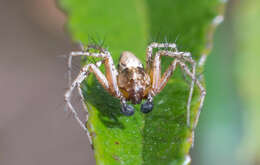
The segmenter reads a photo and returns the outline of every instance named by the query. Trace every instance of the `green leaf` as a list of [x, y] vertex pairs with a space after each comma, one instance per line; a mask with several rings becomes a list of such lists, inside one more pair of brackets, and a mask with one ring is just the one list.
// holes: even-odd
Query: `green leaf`
[[[75, 41], [80, 41], [86, 44], [92, 42], [92, 38], [97, 41], [105, 40], [105, 45], [112, 54], [113, 59], [116, 65], [119, 59], [120, 53], [125, 50], [132, 51], [140, 59], [144, 62], [146, 48], [151, 41], [162, 42], [177, 42], [178, 50], [191, 52], [194, 59], [198, 61], [202, 55], [206, 55], [209, 51], [211, 47], [211, 40], [214, 29], [219, 19], [215, 19], [223, 11], [223, 3], [218, 0], [160, 0], [109, 0], [59, 0], [62, 7], [66, 12], [68, 16], [68, 28], [72, 36]], [[185, 79], [179, 69], [170, 80], [163, 91], [154, 98], [154, 110], [148, 114], [142, 114], [140, 111], [140, 105], [135, 105], [136, 113], [130, 117], [125, 116], [120, 113], [120, 102], [111, 96], [102, 88], [93, 75], [89, 76], [82, 87], [87, 106], [89, 110], [89, 120], [87, 125], [91, 133], [94, 144], [95, 157], [98, 165], [115, 165], [119, 164], [132, 165], [156, 165], [160, 164], [167, 165], [187, 164], [189, 152], [191, 145], [191, 129], [186, 126], [186, 108], [189, 91], [189, 79]], [[199, 106], [199, 90], [196, 88], [193, 96], [191, 108], [191, 121], [193, 122]], [[162, 67], [163, 71], [169, 64], [169, 58], [162, 58]], [[198, 76], [202, 74], [203, 66], [200, 64]]]

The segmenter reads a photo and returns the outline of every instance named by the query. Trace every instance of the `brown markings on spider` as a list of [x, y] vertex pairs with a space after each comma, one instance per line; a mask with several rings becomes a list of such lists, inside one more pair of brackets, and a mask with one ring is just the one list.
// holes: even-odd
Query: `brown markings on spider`
[[[129, 116], [133, 115], [135, 110], [132, 105], [127, 103], [128, 101], [134, 104], [140, 104], [144, 99], [145, 101], [141, 106], [141, 112], [147, 113], [153, 110], [153, 99], [166, 85], [178, 65], [191, 79], [189, 97], [187, 103], [187, 126], [190, 127], [190, 107], [194, 86], [197, 85], [200, 91], [200, 106], [194, 122], [192, 125], [192, 131], [196, 127], [201, 110], [203, 105], [206, 92], [202, 85], [196, 77], [196, 63], [192, 58], [190, 53], [186, 52], [179, 52], [176, 47], [176, 44], [172, 43], [152, 43], [147, 47], [146, 56], [146, 68], [144, 68], [140, 60], [132, 53], [128, 51], [124, 51], [121, 55], [119, 60], [118, 71], [115, 67], [110, 52], [103, 48], [93, 45], [89, 45], [85, 50], [84, 48], [80, 51], [71, 52], [68, 61], [68, 65], [69, 69], [68, 73], [69, 77], [69, 88], [65, 95], [65, 102], [74, 115], [74, 117], [86, 132], [91, 143], [91, 139], [88, 130], [83, 122], [79, 118], [77, 113], [70, 101], [72, 92], [76, 87], [80, 95], [82, 103], [86, 112], [88, 112], [80, 86], [84, 79], [86, 79], [89, 73], [93, 73], [103, 88], [116, 98], [120, 99], [121, 103], [121, 111], [124, 115]], [[83, 66], [76, 79], [71, 83], [71, 62], [73, 56], [91, 56], [103, 59], [95, 63], [90, 63]], [[172, 62], [165, 72], [161, 76], [161, 56], [166, 56], [174, 58]], [[103, 63], [105, 66], [105, 74], [101, 72], [99, 68]], [[158, 48], [158, 51], [153, 56], [153, 49]], [[88, 51], [94, 49], [96, 53]], [[186, 63], [191, 64], [190, 68]]]
[[142, 100], [143, 99], [147, 99], [148, 94], [151, 87], [151, 82], [150, 77], [145, 71], [143, 66], [141, 62], [133, 53], [126, 51], [121, 54], [121, 55], [118, 67], [118, 71], [119, 73], [117, 77], [118, 86], [120, 91], [127, 101], [131, 101], [132, 104], [140, 104]]

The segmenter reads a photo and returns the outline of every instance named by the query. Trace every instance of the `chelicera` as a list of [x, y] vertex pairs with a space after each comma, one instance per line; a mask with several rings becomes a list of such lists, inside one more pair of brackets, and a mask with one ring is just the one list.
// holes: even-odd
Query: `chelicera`
[[[91, 72], [95, 75], [98, 81], [103, 87], [103, 88], [113, 96], [121, 100], [121, 111], [124, 115], [129, 116], [133, 115], [135, 110], [132, 105], [127, 103], [130, 102], [133, 104], [140, 104], [144, 99], [145, 101], [141, 106], [141, 112], [147, 113], [153, 110], [153, 97], [154, 97], [163, 90], [176, 68], [178, 65], [191, 79], [189, 97], [187, 103], [187, 125], [190, 126], [190, 107], [194, 86], [197, 85], [200, 91], [200, 105], [195, 121], [192, 125], [193, 129], [196, 127], [205, 96], [206, 92], [202, 85], [196, 77], [196, 63], [192, 58], [190, 52], [179, 52], [176, 47], [176, 44], [172, 43], [152, 43], [147, 47], [146, 56], [146, 69], [139, 59], [132, 53], [128, 51], [125, 51], [121, 54], [118, 66], [118, 70], [116, 69], [109, 51], [95, 45], [89, 45], [85, 50], [84, 48], [80, 51], [71, 52], [68, 60], [69, 74], [71, 78], [71, 70], [70, 72], [72, 57], [79, 56], [87, 56], [97, 58], [103, 59], [95, 63], [89, 63], [82, 67], [81, 71], [72, 83], [70, 78], [69, 82], [70, 86], [68, 90], [65, 94], [65, 100], [67, 105], [74, 115], [75, 119], [79, 122], [80, 126], [85, 130], [88, 135], [91, 143], [91, 139], [88, 131], [84, 123], [80, 120], [76, 111], [70, 101], [71, 95], [74, 88], [77, 88], [81, 98], [84, 107], [87, 113], [87, 109], [84, 103], [84, 99], [80, 85], [87, 77]], [[165, 72], [161, 76], [161, 57], [163, 56], [173, 57], [173, 61]], [[102, 73], [99, 68], [103, 63], [105, 67], [105, 74]], [[153, 51], [154, 48], [158, 49], [154, 54]], [[96, 51], [89, 51], [92, 49]]]

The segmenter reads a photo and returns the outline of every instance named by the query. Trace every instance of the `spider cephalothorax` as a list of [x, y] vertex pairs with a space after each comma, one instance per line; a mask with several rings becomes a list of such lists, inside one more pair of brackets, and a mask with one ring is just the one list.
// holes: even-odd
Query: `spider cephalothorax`
[[125, 98], [130, 101], [134, 104], [140, 104], [142, 100], [143, 99], [147, 98], [148, 92], [149, 89], [151, 85], [150, 82], [150, 78], [148, 74], [146, 73], [142, 64], [139, 59], [130, 52], [123, 52], [121, 55], [118, 67], [118, 72], [117, 80], [119, 89]]
[[[123, 96], [125, 97], [126, 101], [130, 101], [134, 104], [140, 104], [142, 100], [143, 99], [147, 99], [148, 94], [151, 86], [151, 81], [149, 76], [145, 71], [143, 66], [140, 60], [133, 54], [130, 52], [126, 51], [121, 54], [118, 67], [118, 72], [117, 81], [119, 89]], [[134, 112], [134, 108], [130, 105], [123, 105], [121, 109], [122, 112], [126, 115], [132, 115]], [[153, 107], [152, 102], [153, 101], [151, 101], [143, 104], [142, 103], [141, 110], [142, 112], [147, 113], [151, 111]], [[150, 106], [143, 106], [147, 104], [150, 104]]]
[[[129, 101], [133, 104], [140, 104], [142, 100], [146, 100], [141, 106], [141, 110], [144, 114], [150, 112], [153, 108], [153, 97], [160, 92], [164, 88], [178, 64], [184, 72], [191, 78], [190, 92], [187, 104], [187, 125], [190, 126], [190, 105], [193, 92], [194, 84], [198, 86], [201, 94], [200, 99], [200, 106], [195, 121], [192, 126], [195, 129], [205, 97], [206, 92], [204, 88], [196, 77], [196, 63], [188, 52], [179, 52], [177, 49], [175, 44], [163, 43], [152, 43], [147, 47], [146, 58], [146, 68], [144, 68], [141, 62], [133, 53], [126, 51], [122, 53], [119, 61], [118, 70], [115, 68], [112, 57], [108, 51], [95, 45], [90, 45], [85, 49], [81, 49], [83, 51], [71, 52], [68, 62], [69, 70], [69, 84], [71, 84], [69, 90], [65, 93], [65, 99], [66, 103], [73, 113], [75, 118], [87, 133], [91, 143], [91, 139], [87, 129], [83, 123], [79, 118], [76, 111], [72, 105], [70, 99], [73, 90], [76, 86], [82, 99], [83, 106], [88, 113], [88, 111], [84, 103], [84, 98], [80, 86], [84, 79], [86, 79], [90, 72], [94, 74], [101, 85], [113, 96], [121, 100], [121, 112], [128, 117], [134, 114], [134, 107], [126, 102]], [[71, 83], [70, 72], [72, 57], [74, 56], [90, 56], [98, 58], [102, 58], [102, 60], [95, 63], [89, 63], [84, 66], [75, 80]], [[167, 56], [173, 58], [173, 60], [166, 71], [161, 76], [161, 56]], [[104, 63], [106, 71], [104, 75], [99, 68]], [[153, 48], [157, 48], [158, 50], [153, 57]], [[99, 53], [90, 52], [89, 49], [93, 49]], [[190, 64], [192, 68], [188, 68]], [[189, 65], [185, 64], [189, 62]]]

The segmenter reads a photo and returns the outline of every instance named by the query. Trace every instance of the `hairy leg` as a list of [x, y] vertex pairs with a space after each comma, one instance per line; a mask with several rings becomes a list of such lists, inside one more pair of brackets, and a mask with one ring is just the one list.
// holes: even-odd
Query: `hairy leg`
[[[194, 121], [192, 124], [192, 147], [194, 143], [195, 133], [195, 129], [198, 123], [199, 118], [204, 102], [205, 97], [206, 95], [206, 91], [202, 84], [200, 82], [195, 76], [194, 78], [194, 74], [191, 72], [190, 71], [186, 64], [182, 62], [180, 62], [180, 65], [182, 69], [186, 72], [186, 74], [194, 80], [196, 85], [199, 87], [200, 93], [200, 98], [199, 102], [200, 100], [199, 108]], [[192, 98], [188, 99], [191, 100], [191, 99]]]
[[175, 43], [158, 43], [154, 42], [152, 43], [147, 47], [146, 54], [146, 67], [147, 73], [149, 73], [151, 69], [153, 61], [152, 57], [153, 53], [153, 49], [158, 48], [169, 48], [173, 50], [177, 51], [177, 48]]
[[[86, 77], [87, 72], [80, 72], [80, 73], [71, 85], [70, 87], [65, 94], [65, 102], [69, 109], [72, 113], [74, 117], [79, 124], [80, 126], [84, 131], [87, 135], [90, 143], [92, 144], [92, 142], [88, 129], [86, 127], [84, 122], [82, 122], [78, 115], [77, 111], [76, 110], [72, 105], [70, 99], [71, 99], [71, 95], [74, 88], [76, 87], [80, 88], [80, 85]], [[83, 98], [82, 98], [80, 99], [85, 99]], [[86, 111], [88, 110], [86, 109], [85, 109]]]
[[[152, 70], [153, 82], [152, 86], [153, 90], [152, 91], [155, 95], [161, 91], [165, 86], [175, 70], [177, 65], [181, 65], [180, 66], [185, 73], [192, 79], [187, 106], [187, 126], [190, 126], [190, 106], [194, 87], [195, 83], [199, 88], [200, 92], [200, 103], [199, 108], [194, 121], [192, 124], [193, 140], [194, 142], [194, 131], [197, 125], [201, 110], [204, 103], [204, 101], [206, 93], [205, 89], [198, 79], [197, 79], [195, 74], [196, 62], [192, 60], [192, 58], [188, 56], [183, 52], [178, 52], [162, 51], [158, 51], [155, 56], [153, 65]], [[175, 59], [168, 68], [165, 72], [161, 78], [160, 74], [161, 70], [160, 69], [160, 58], [161, 54], [163, 56], [167, 56], [174, 57]], [[192, 64], [192, 71], [190, 71], [189, 67], [184, 62], [188, 62]]]
[[[84, 79], [88, 78], [87, 77], [90, 73], [94, 73], [96, 77], [99, 82], [104, 88], [106, 90], [114, 96], [118, 98], [121, 98], [121, 94], [117, 86], [116, 78], [117, 72], [115, 69], [112, 59], [109, 52], [102, 49], [101, 53], [91, 53], [87, 51], [91, 48], [95, 49], [94, 48], [96, 47], [90, 47], [85, 50], [73, 52], [71, 52], [68, 61], [68, 65], [69, 71], [68, 69], [69, 83], [69, 88], [65, 94], [65, 100], [66, 104], [73, 114], [76, 120], [86, 133], [88, 136], [90, 143], [92, 143], [88, 130], [85, 125], [80, 119], [75, 108], [72, 105], [70, 100], [72, 92], [73, 91], [75, 87], [77, 87], [79, 94], [81, 98], [81, 102], [87, 114], [86, 117], [86, 122], [88, 119], [88, 110], [84, 102], [84, 99], [82, 91], [80, 87], [80, 86]], [[88, 56], [100, 58], [104, 59], [105, 60], [99, 61], [95, 64], [88, 64], [83, 67], [80, 72], [76, 79], [71, 83], [71, 77], [72, 57], [76, 56]], [[100, 67], [102, 63], [104, 63], [106, 70], [106, 76], [100, 71], [98, 67]]]
[[[153, 63], [152, 70], [152, 74], [153, 82], [152, 86], [154, 94], [158, 93], [164, 88], [172, 74], [176, 67], [177, 63], [185, 62], [189, 62], [191, 64], [192, 68], [192, 81], [190, 85], [190, 89], [189, 96], [187, 104], [187, 125], [190, 126], [190, 106], [193, 93], [195, 80], [196, 76], [196, 63], [192, 58], [189, 52], [177, 52], [161, 50], [156, 53]], [[165, 72], [161, 79], [161, 56], [168, 56], [174, 58], [176, 58], [175, 59]]]
[[203, 106], [206, 93], [206, 91], [202, 84], [200, 82], [189, 69], [185, 63], [184, 62], [180, 62], [181, 69], [182, 68], [185, 72], [186, 74], [194, 80], [194, 82], [198, 87], [200, 91], [200, 103], [198, 111], [196, 115], [195, 121], [193, 122], [192, 126], [192, 130], [194, 130], [196, 128], [198, 121], [201, 111], [201, 110]]
[[[114, 96], [121, 100], [121, 111], [123, 114], [128, 116], [133, 115], [134, 111], [134, 108], [130, 105], [127, 104], [125, 99], [122, 95], [118, 87], [117, 82], [117, 77], [118, 73], [113, 63], [112, 57], [111, 56], [109, 52], [102, 49], [101, 51], [105, 53], [91, 53], [83, 51], [73, 52], [70, 55], [71, 59], [74, 56], [88, 56], [99, 57], [104, 58], [103, 62], [105, 66], [106, 71], [106, 75], [105, 77], [103, 76], [99, 78], [105, 79], [108, 83], [109, 88], [105, 88], [105, 84], [102, 84], [102, 80], [101, 82], [98, 78], [99, 81], [106, 90]], [[99, 75], [102, 75], [100, 70], [97, 70], [96, 73], [100, 72], [99, 73]], [[100, 67], [101, 63], [100, 63], [95, 64]]]
[[[117, 85], [117, 83], [116, 76], [118, 75], [117, 70], [116, 70], [111, 56], [109, 52], [102, 49], [103, 52], [99, 53], [92, 53], [85, 51], [79, 51], [71, 52], [71, 53], [68, 60], [68, 66], [69, 70], [68, 74], [69, 78], [69, 86], [71, 83], [71, 65], [72, 57], [79, 56], [90, 56], [104, 59], [102, 62], [103, 63], [104, 63], [106, 71], [106, 76], [105, 76], [109, 85], [109, 87], [108, 91], [114, 96], [118, 98], [121, 98], [121, 94]], [[101, 61], [100, 61], [95, 64], [98, 66], [102, 65], [101, 64]], [[97, 71], [100, 72], [101, 74], [101, 71]], [[86, 49], [89, 50], [89, 48]]]
[[[79, 94], [81, 98], [81, 101], [86, 112], [88, 113], [88, 111], [84, 102], [84, 98], [80, 86], [89, 73], [89, 72], [94, 73], [101, 85], [107, 90], [109, 90], [109, 86], [108, 82], [105, 77], [102, 73], [97, 67], [96, 65], [92, 64], [88, 64], [84, 66], [77, 77], [73, 82], [70, 87], [65, 94], [65, 101], [67, 105], [73, 114], [75, 119], [87, 134], [91, 144], [91, 139], [88, 130], [85, 125], [80, 119], [75, 108], [73, 106], [70, 101], [72, 93], [75, 88], [75, 86], [78, 90]], [[88, 117], [89, 116], [85, 117], [88, 118]]]
[[[195, 74], [195, 64], [196, 64], [192, 59], [190, 53], [184, 52], [178, 52], [177, 48], [175, 43], [155, 43], [155, 42], [150, 44], [147, 48], [146, 55], [146, 72], [150, 74], [152, 78], [153, 83], [152, 85], [152, 89], [150, 93], [150, 100], [152, 100], [152, 98], [156, 93], [155, 89], [162, 91], [159, 89], [164, 87], [168, 80], [166, 82], [162, 82], [161, 88], [160, 86], [159, 88], [159, 84], [161, 84], [161, 72], [160, 55], [174, 57], [181, 60], [188, 61], [192, 65], [194, 76]], [[189, 111], [191, 99], [193, 91], [194, 81], [192, 80], [190, 91], [190, 95], [189, 97], [187, 115], [189, 119], [190, 117], [190, 109]], [[154, 59], [152, 57], [154, 48], [163, 49], [165, 48], [166, 50], [160, 50], [157, 52]], [[187, 125], [190, 125], [189, 120], [187, 120]], [[169, 70], [171, 70], [170, 67]], [[171, 49], [169, 50], [166, 49]]]

